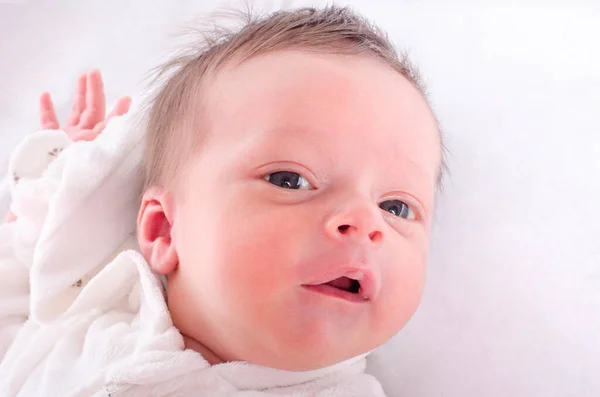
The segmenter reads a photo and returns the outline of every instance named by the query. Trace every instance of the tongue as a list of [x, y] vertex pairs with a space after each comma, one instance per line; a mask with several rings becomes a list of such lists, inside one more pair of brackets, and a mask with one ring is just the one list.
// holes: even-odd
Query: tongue
[[341, 277], [339, 278], [331, 281], [327, 283], [326, 284], [334, 287], [340, 289], [347, 291], [350, 291], [351, 287], [352, 287], [353, 281], [347, 277]]

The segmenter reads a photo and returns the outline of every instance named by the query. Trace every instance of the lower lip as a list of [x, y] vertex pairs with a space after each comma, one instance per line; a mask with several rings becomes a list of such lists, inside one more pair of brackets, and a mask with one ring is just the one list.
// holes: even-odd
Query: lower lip
[[321, 284], [319, 285], [303, 285], [304, 288], [309, 291], [337, 298], [356, 303], [365, 303], [369, 301], [363, 297], [363, 296], [357, 293], [353, 293], [339, 289], [327, 284]]

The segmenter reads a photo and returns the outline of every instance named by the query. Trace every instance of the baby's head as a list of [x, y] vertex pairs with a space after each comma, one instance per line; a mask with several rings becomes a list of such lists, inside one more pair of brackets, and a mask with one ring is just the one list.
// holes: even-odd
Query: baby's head
[[370, 351], [388, 340], [404, 326], [419, 305], [424, 283], [435, 192], [442, 162], [442, 147], [437, 122], [408, 62], [399, 58], [384, 35], [362, 18], [343, 8], [281, 12], [260, 20], [252, 20], [239, 32], [221, 37], [204, 48], [174, 61], [175, 69], [149, 108], [147, 150], [145, 159], [146, 187], [138, 222], [139, 240], [142, 252], [155, 272], [168, 276], [167, 299], [173, 322], [184, 336], [187, 347], [200, 351], [210, 362], [245, 361], [286, 370], [310, 370], [330, 365]]

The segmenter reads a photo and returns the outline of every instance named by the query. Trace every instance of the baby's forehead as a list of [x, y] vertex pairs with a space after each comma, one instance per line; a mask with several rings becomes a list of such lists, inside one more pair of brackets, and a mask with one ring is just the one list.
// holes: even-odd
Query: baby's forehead
[[268, 110], [306, 115], [311, 111], [318, 116], [342, 114], [348, 118], [353, 119], [361, 113], [374, 115], [384, 120], [393, 114], [401, 114], [410, 115], [413, 120], [437, 126], [432, 112], [422, 93], [402, 75], [388, 65], [370, 56], [330, 54], [295, 50], [287, 50], [265, 54], [246, 60], [241, 63], [234, 63], [214, 74], [201, 93], [212, 113], [226, 107], [232, 112], [258, 112]]
[[368, 155], [375, 156], [380, 163], [401, 169], [420, 168], [427, 174], [438, 174], [441, 145], [437, 123], [423, 95], [411, 83], [389, 66], [370, 57], [344, 56], [297, 51], [284, 51], [260, 56], [220, 71], [210, 84], [203, 112], [206, 116], [208, 135], [219, 139], [224, 146], [245, 148], [237, 155], [246, 156], [250, 153], [272, 153], [292, 159], [301, 151], [311, 151], [321, 163], [340, 164], [342, 160], [352, 159], [356, 162]]

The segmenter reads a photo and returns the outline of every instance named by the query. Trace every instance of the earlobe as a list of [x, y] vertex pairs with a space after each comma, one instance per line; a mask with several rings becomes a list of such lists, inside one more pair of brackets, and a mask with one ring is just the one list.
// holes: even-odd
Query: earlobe
[[144, 195], [138, 217], [138, 240], [141, 251], [153, 271], [165, 275], [170, 273], [175, 270], [178, 264], [178, 258], [171, 234], [173, 223], [173, 202], [169, 193], [161, 189], [151, 188]]

